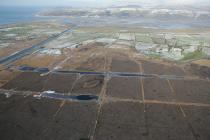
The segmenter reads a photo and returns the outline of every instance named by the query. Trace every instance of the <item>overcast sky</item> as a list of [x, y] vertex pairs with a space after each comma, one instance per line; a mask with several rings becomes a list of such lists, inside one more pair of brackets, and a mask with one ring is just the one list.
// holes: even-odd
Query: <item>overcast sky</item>
[[162, 4], [169, 5], [182, 4], [186, 5], [195, 4], [210, 4], [210, 0], [0, 0], [0, 5], [15, 6], [81, 6], [85, 7], [84, 6], [90, 7], [91, 6], [98, 7], [105, 6], [115, 5], [138, 4]]

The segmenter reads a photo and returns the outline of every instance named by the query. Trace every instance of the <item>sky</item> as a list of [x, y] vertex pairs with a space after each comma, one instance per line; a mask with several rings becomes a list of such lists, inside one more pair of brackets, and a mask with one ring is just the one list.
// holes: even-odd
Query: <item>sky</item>
[[0, 0], [0, 5], [3, 6], [71, 6], [94, 7], [102, 7], [114, 5], [125, 5], [138, 4], [142, 4], [165, 5], [183, 5], [202, 4], [210, 4], [210, 0]]

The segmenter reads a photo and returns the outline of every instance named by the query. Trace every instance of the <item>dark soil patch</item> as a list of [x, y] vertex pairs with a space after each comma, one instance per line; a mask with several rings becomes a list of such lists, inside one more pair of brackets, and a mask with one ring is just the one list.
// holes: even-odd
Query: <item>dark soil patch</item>
[[146, 131], [144, 125], [145, 127], [145, 121], [144, 116], [143, 105], [138, 103], [133, 103], [117, 102], [113, 102], [111, 103], [107, 103], [103, 105], [99, 120], [96, 131], [96, 135], [95, 139], [100, 140], [128, 140], [126, 139], [133, 140], [137, 140], [142, 139], [146, 136], [144, 135]]
[[147, 61], [142, 61], [142, 66], [145, 74], [151, 74], [166, 75], [170, 75], [183, 76], [185, 75], [184, 71], [180, 68], [176, 66], [169, 66], [161, 64], [151, 62]]
[[186, 102], [203, 103], [210, 103], [210, 82], [203, 81], [199, 80], [195, 81], [197, 80], [192, 81], [188, 80], [181, 80], [183, 81], [177, 80], [170, 81], [171, 82], [175, 90], [178, 102], [179, 101]]
[[150, 78], [152, 79], [145, 79], [143, 80], [144, 86], [144, 91], [145, 99], [151, 100], [168, 101], [173, 101], [175, 100], [175, 96], [172, 92], [167, 81], [162, 79], [154, 78]]
[[89, 136], [92, 131], [93, 131], [96, 119], [98, 105], [95, 103], [91, 103], [69, 102], [64, 105], [61, 111], [60, 111], [52, 122], [45, 136], [43, 136], [43, 139], [60, 140], [72, 140], [89, 139]]
[[148, 131], [149, 133], [148, 138], [149, 140], [153, 140], [154, 138], [157, 140], [161, 140], [165, 139], [170, 140], [179, 140], [194, 139], [194, 137], [191, 131], [188, 126], [188, 125], [183, 116], [178, 106], [170, 105], [161, 105], [149, 104], [151, 105], [146, 105], [146, 110], [148, 126]]
[[70, 93], [71, 90], [74, 83], [76, 79], [76, 74], [50, 74], [48, 78], [48, 79], [44, 85], [44, 89], [42, 90], [46, 91], [49, 90], [58, 92], [59, 93]]
[[32, 91], [41, 92], [43, 91], [43, 87], [45, 82], [47, 78], [47, 76], [40, 76], [40, 73], [25, 72], [21, 74], [12, 80], [2, 87], [4, 89], [9, 89], [7, 90], [13, 89], [19, 91]]
[[[1, 131], [0, 139], [3, 140], [17, 139], [26, 140], [30, 139], [33, 140], [40, 139], [44, 136], [44, 132], [49, 126], [50, 121], [55, 113], [59, 106], [59, 102], [52, 100], [45, 99], [41, 100], [38, 100], [32, 97], [29, 97], [25, 98], [22, 96], [14, 96], [12, 97], [7, 99], [3, 101], [4, 103], [4, 112], [1, 113], [0, 118], [0, 133]], [[2, 107], [2, 103], [1, 101], [1, 105]]]
[[111, 65], [111, 71], [114, 72], [136, 72], [136, 73], [140, 72], [139, 65], [133, 61], [132, 61], [128, 59], [127, 60], [113, 59]]
[[190, 106], [187, 106], [183, 107], [183, 108], [186, 114], [189, 125], [191, 126], [194, 131], [195, 138], [196, 137], [198, 138], [196, 139], [208, 140], [210, 137], [210, 132], [209, 134], [210, 130], [209, 126], [210, 124], [210, 120], [209, 115], [210, 117], [210, 112], [209, 108], [197, 107]]
[[126, 99], [142, 99], [141, 85], [140, 80], [139, 78], [131, 77], [113, 77], [108, 83], [107, 89], [107, 93], [106, 94], [111, 97], [114, 97]]

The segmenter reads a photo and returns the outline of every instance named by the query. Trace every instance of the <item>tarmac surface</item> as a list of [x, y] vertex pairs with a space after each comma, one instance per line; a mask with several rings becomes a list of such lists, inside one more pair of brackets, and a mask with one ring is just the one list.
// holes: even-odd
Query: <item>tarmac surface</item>
[[[202, 79], [193, 79], [187, 78], [184, 71], [176, 67], [164, 67], [156, 63], [144, 61], [137, 62], [130, 59], [126, 61], [126, 66], [119, 60], [113, 59], [111, 64], [110, 71], [116, 72], [145, 73], [160, 75], [159, 77], [111, 75], [80, 73], [49, 73], [44, 75], [38, 72], [22, 72], [12, 79], [4, 83], [0, 89], [0, 140], [43, 140], [47, 139], [56, 140], [166, 140], [210, 140], [210, 81]], [[183, 76], [183, 79], [179, 79], [161, 78], [161, 75], [172, 75]], [[88, 97], [98, 97], [96, 98], [86, 98]]]

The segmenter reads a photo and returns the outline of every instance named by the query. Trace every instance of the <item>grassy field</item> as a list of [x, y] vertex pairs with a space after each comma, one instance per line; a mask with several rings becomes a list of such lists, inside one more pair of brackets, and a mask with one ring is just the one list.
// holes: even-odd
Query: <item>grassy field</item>
[[202, 51], [194, 51], [196, 52], [189, 53], [184, 55], [184, 58], [181, 60], [183, 61], [196, 59], [200, 59], [206, 56], [205, 55]]

